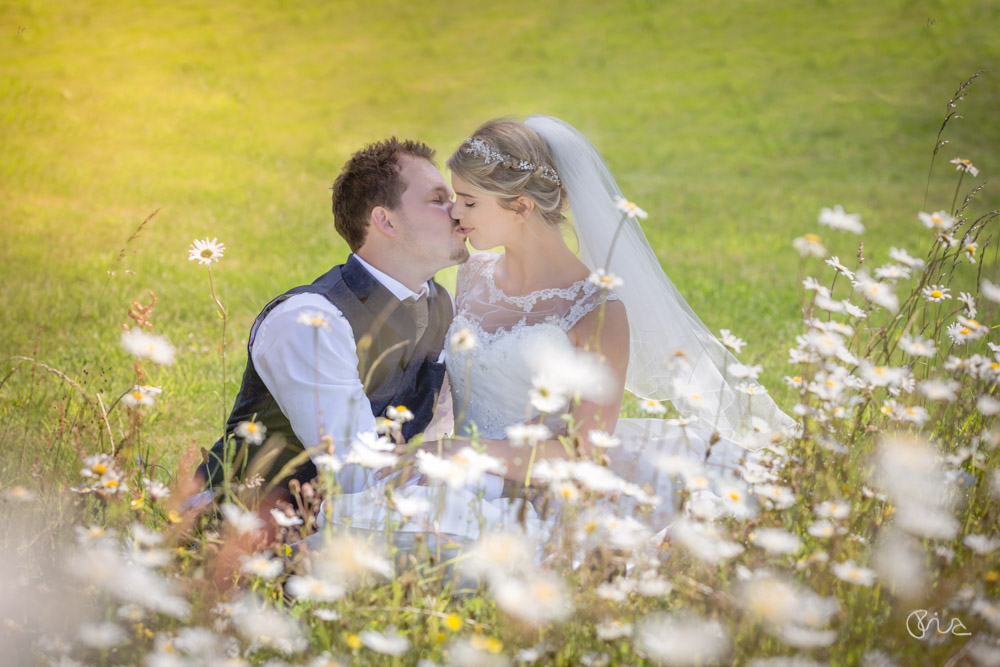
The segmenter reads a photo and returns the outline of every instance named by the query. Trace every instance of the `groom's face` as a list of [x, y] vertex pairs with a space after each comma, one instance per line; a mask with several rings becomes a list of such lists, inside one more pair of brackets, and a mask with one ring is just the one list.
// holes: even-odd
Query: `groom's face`
[[429, 270], [434, 271], [463, 262], [469, 257], [465, 233], [451, 215], [453, 203], [451, 189], [433, 164], [426, 160], [408, 155], [401, 155], [398, 159], [400, 166], [400, 176], [407, 187], [401, 196], [400, 207], [394, 212], [399, 232], [398, 239], [406, 249], [408, 259], [419, 263]]

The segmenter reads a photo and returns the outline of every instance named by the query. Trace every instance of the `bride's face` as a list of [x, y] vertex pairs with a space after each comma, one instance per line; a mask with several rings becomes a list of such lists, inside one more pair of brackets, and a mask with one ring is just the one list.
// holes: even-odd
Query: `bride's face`
[[452, 217], [457, 220], [467, 235], [470, 245], [477, 250], [484, 250], [507, 245], [523, 230], [523, 218], [515, 212], [503, 207], [497, 197], [485, 193], [477, 189], [457, 175], [452, 174], [452, 185], [456, 195], [456, 199], [452, 209]]

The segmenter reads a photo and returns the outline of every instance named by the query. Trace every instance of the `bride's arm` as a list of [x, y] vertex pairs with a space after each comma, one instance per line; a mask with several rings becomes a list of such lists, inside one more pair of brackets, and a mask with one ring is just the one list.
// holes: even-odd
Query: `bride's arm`
[[624, 303], [617, 300], [609, 300], [600, 308], [590, 311], [570, 332], [570, 338], [577, 348], [599, 355], [610, 377], [610, 385], [605, 393], [605, 399], [601, 402], [583, 400], [572, 411], [576, 428], [577, 444], [582, 454], [589, 455], [590, 447], [588, 436], [591, 430], [600, 430], [610, 434], [616, 427], [622, 404], [629, 358], [629, 327]]

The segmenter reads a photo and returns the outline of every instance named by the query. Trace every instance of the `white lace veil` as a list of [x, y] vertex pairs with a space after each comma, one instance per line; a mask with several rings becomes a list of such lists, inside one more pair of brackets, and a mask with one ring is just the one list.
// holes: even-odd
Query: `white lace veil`
[[736, 391], [727, 380], [727, 368], [738, 361], [703, 324], [664, 273], [636, 218], [625, 219], [608, 262], [608, 252], [623, 215], [617, 207], [621, 192], [596, 147], [571, 125], [553, 117], [533, 115], [524, 122], [546, 141], [554, 157], [556, 169], [567, 192], [582, 260], [593, 271], [601, 267], [624, 281], [615, 291], [626, 307], [630, 331], [630, 357], [625, 388], [640, 397], [672, 401], [682, 414], [694, 416], [726, 437], [756, 449], [762, 443], [746, 437], [764, 424], [752, 422], [752, 416], [761, 419], [771, 431], [793, 428], [795, 421], [781, 411], [761, 387], [754, 395]]

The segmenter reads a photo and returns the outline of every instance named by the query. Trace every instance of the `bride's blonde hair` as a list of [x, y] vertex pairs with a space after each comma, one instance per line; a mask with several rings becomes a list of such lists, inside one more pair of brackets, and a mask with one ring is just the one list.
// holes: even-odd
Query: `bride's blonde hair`
[[568, 208], [568, 197], [554, 166], [554, 162], [548, 145], [534, 130], [519, 122], [508, 119], [495, 119], [484, 124], [449, 157], [446, 163], [450, 170], [475, 188], [499, 199], [501, 205], [510, 210], [516, 210], [517, 197], [524, 196], [531, 198], [544, 222], [553, 227], [567, 220], [562, 212]]

